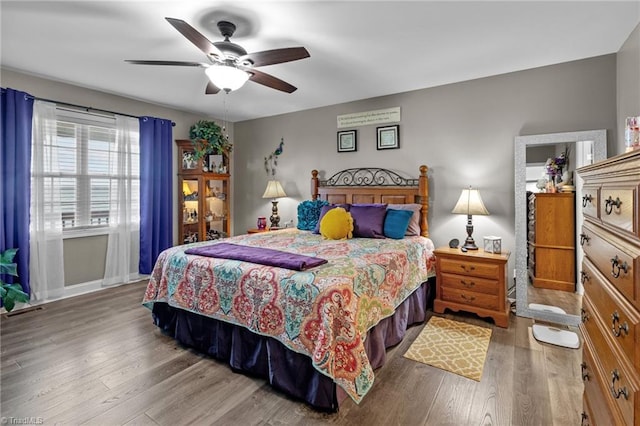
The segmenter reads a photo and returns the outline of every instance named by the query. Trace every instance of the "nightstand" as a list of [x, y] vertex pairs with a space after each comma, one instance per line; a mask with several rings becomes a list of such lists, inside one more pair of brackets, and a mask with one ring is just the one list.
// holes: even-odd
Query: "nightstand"
[[442, 247], [435, 250], [437, 279], [436, 284], [436, 298], [434, 302], [434, 312], [443, 313], [448, 308], [454, 311], [465, 311], [474, 313], [480, 316], [492, 318], [497, 326], [508, 328], [510, 308], [506, 298], [507, 264], [509, 253], [494, 254], [486, 252], [481, 249], [462, 252], [457, 248]]
[[269, 228], [261, 229], [255, 228], [251, 228], [253, 229], [248, 229], [247, 232], [249, 234], [260, 233], [265, 232], [269, 232], [270, 230]]

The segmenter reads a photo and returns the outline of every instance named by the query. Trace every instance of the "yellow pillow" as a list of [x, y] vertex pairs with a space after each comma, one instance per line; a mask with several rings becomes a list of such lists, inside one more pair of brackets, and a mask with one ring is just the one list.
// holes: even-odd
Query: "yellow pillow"
[[351, 215], [344, 208], [338, 207], [328, 211], [321, 220], [320, 225], [320, 234], [326, 239], [338, 240], [352, 238], [353, 226], [353, 220]]

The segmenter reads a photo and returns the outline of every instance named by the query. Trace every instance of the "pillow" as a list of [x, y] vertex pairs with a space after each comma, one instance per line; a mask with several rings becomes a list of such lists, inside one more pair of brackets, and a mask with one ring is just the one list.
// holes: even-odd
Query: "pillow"
[[326, 213], [330, 210], [337, 207], [341, 207], [347, 211], [349, 211], [351, 205], [347, 204], [328, 204], [322, 206], [320, 212], [319, 218], [317, 223], [313, 231], [313, 233], [318, 234], [320, 234], [320, 222]]
[[384, 222], [386, 214], [386, 204], [373, 205], [351, 205], [350, 211], [354, 224], [353, 236], [363, 238], [384, 238]]
[[409, 210], [413, 212], [413, 215], [409, 223], [409, 225], [405, 234], [407, 236], [417, 236], [421, 235], [420, 222], [420, 214], [422, 206], [419, 204], [389, 204], [386, 209], [401, 210]]
[[409, 210], [388, 209], [386, 213], [384, 224], [384, 235], [389, 238], [397, 239], [401, 239], [405, 236], [409, 223], [413, 216], [413, 212]]
[[330, 204], [324, 200], [307, 200], [300, 203], [297, 208], [298, 218], [297, 228], [301, 230], [306, 230], [313, 231], [319, 222], [321, 209], [324, 206]]
[[335, 207], [326, 212], [326, 213], [320, 222], [320, 232], [324, 239], [338, 240], [352, 238], [353, 227], [353, 220], [349, 212], [347, 212], [343, 207]]

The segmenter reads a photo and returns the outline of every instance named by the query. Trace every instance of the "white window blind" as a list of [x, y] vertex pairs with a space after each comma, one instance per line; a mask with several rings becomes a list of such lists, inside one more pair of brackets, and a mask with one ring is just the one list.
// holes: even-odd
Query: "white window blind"
[[[59, 188], [60, 205], [63, 231], [94, 229], [109, 226], [112, 203], [116, 203], [118, 191], [122, 187], [131, 188], [133, 205], [131, 207], [131, 223], [139, 223], [139, 145], [132, 146], [132, 155], [123, 160], [117, 151], [115, 119], [94, 114], [56, 109], [56, 121], [55, 138], [50, 138], [44, 141], [45, 162], [42, 174], [44, 179], [58, 180], [51, 186]], [[119, 165], [117, 161], [126, 161], [130, 164]], [[53, 202], [55, 197], [45, 197]]]

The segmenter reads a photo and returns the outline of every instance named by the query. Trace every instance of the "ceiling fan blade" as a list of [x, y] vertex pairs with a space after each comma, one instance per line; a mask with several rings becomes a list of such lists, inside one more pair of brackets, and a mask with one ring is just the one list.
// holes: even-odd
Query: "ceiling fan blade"
[[205, 67], [209, 65], [199, 62], [177, 61], [153, 60], [126, 60], [124, 61], [131, 64], [146, 65], [153, 65], [184, 66], [201, 67]]
[[205, 94], [216, 94], [221, 90], [216, 86], [210, 81], [209, 81], [206, 87]]
[[290, 48], [285, 48], [249, 53], [238, 58], [238, 63], [242, 64], [245, 61], [249, 60], [256, 67], [276, 64], [298, 60], [310, 57], [310, 55], [304, 47], [294, 47]]
[[166, 17], [165, 19], [178, 31], [208, 56], [212, 56], [221, 60], [225, 60], [225, 55], [210, 41], [203, 35], [190, 25], [184, 21], [179, 19]]
[[287, 93], [291, 93], [297, 90], [296, 87], [284, 81], [263, 72], [256, 70], [252, 68], [241, 66], [237, 67], [251, 74], [250, 75], [249, 79], [255, 82], [277, 90], [279, 90]]

